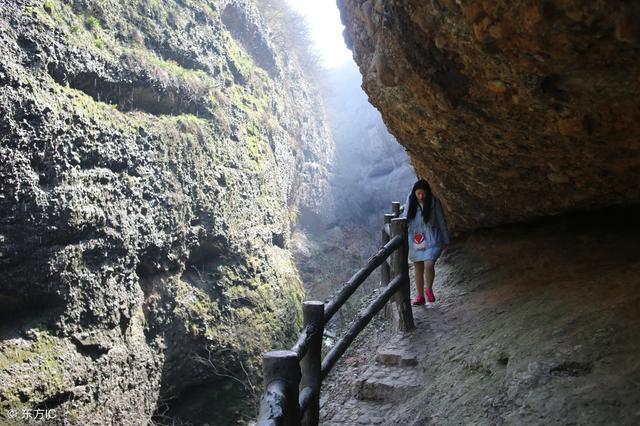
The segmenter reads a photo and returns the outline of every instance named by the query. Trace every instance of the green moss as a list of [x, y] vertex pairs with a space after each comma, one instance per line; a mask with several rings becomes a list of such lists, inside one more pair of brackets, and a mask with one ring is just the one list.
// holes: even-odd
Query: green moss
[[246, 140], [249, 156], [253, 164], [256, 171], [260, 173], [263, 173], [265, 169], [264, 154], [264, 149], [265, 143], [258, 137], [250, 135], [251, 136], [247, 136]]
[[[188, 316], [192, 320], [189, 322], [205, 323], [217, 320], [220, 315], [220, 308], [217, 300], [212, 298], [208, 293], [201, 289], [184, 281], [180, 281], [177, 288], [177, 299], [180, 305], [184, 307]], [[187, 278], [190, 281], [202, 280], [195, 274]]]
[[229, 347], [240, 348], [248, 354], [257, 353], [277, 347], [287, 347], [301, 330], [301, 309], [304, 294], [298, 273], [291, 257], [285, 250], [269, 247], [266, 253], [246, 257], [238, 264], [219, 265], [218, 270], [220, 276], [216, 278], [216, 285], [224, 289], [223, 296], [209, 293], [210, 283], [204, 282], [198, 273], [188, 273], [177, 285], [176, 300], [183, 313], [185, 331], [194, 336], [200, 336], [220, 347]]
[[272, 122], [268, 120], [269, 115], [265, 112], [267, 111], [270, 91], [266, 91], [256, 95], [246, 87], [238, 85], [233, 85], [231, 93], [233, 94], [234, 104], [246, 113], [247, 117], [244, 129], [246, 146], [248, 155], [254, 170], [260, 174], [259, 186], [261, 195], [266, 193], [266, 185], [264, 173], [267, 168], [267, 162], [271, 160], [272, 155], [268, 142], [268, 134], [271, 130]]
[[93, 16], [90, 16], [85, 19], [85, 26], [89, 31], [93, 31], [101, 29], [102, 26], [100, 22], [97, 18]]
[[172, 60], [164, 60], [145, 51], [147, 53], [137, 52], [133, 52], [136, 54], [142, 53], [143, 56], [154, 66], [167, 72], [171, 75], [182, 79], [197, 78], [203, 80], [209, 80], [210, 76], [206, 73], [200, 70], [187, 69], [181, 66], [176, 62]]
[[33, 17], [39, 17], [43, 14], [46, 15], [43, 11], [43, 9], [37, 7], [32, 5], [25, 5], [24, 10], [24, 14], [26, 15], [30, 15]]
[[302, 306], [304, 299], [304, 292], [301, 279], [290, 252], [276, 248], [270, 248], [269, 261], [275, 270], [277, 275], [277, 279], [281, 284], [280, 294], [278, 295], [280, 312], [277, 313], [280, 318], [280, 323], [285, 325], [281, 335], [277, 337], [288, 344], [295, 340], [302, 327]]
[[188, 69], [181, 66], [176, 62], [172, 60], [164, 60], [142, 48], [122, 48], [123, 55], [129, 58], [133, 61], [138, 62], [146, 68], [152, 77], [160, 81], [173, 80], [175, 84], [186, 87], [193, 97], [205, 102], [209, 102], [213, 109], [216, 104], [214, 94], [216, 90], [216, 81], [208, 74], [201, 70]]
[[45, 0], [42, 5], [42, 6], [47, 13], [52, 14], [53, 12], [54, 6], [54, 2], [51, 0]]
[[183, 114], [176, 116], [163, 116], [158, 120], [149, 124], [153, 125], [164, 135], [163, 139], [165, 148], [172, 149], [183, 149], [187, 147], [196, 155], [201, 151], [195, 150], [201, 143], [209, 138], [211, 134], [211, 129], [208, 121], [192, 114]]
[[50, 28], [55, 22], [53, 18], [55, 14], [55, 4], [53, 0], [44, 0], [39, 7], [35, 5], [31, 4], [24, 7], [24, 11], [25, 15], [29, 15], [32, 17], [37, 19], [41, 25], [45, 28]]
[[297, 207], [294, 205], [288, 207], [288, 220], [290, 225], [292, 226], [296, 224], [298, 220], [299, 215], [299, 211]]
[[248, 80], [251, 78], [253, 72], [256, 68], [256, 66], [253, 62], [252, 58], [230, 37], [229, 37], [226, 44], [228, 57], [236, 71], [241, 75], [243, 79]]
[[208, 121], [193, 114], [181, 114], [176, 116], [172, 117], [178, 124], [186, 126], [188, 128], [195, 129], [196, 127], [199, 133], [203, 130], [203, 126], [208, 126]]
[[[4, 344], [0, 349], [0, 374], [5, 375], [11, 375], [13, 380], [9, 381], [3, 381], [2, 394], [5, 399], [0, 404], [0, 417], [10, 409], [18, 409], [25, 405], [21, 400], [20, 396], [25, 393], [29, 395], [29, 404], [34, 405], [42, 402], [52, 395], [65, 389], [66, 384], [65, 375], [65, 366], [58, 360], [58, 356], [63, 353], [65, 349], [58, 338], [52, 336], [45, 330], [39, 329], [35, 334], [35, 340], [27, 344], [14, 343]], [[15, 371], [20, 371], [19, 375], [14, 374]]]
[[100, 36], [96, 36], [94, 42], [97, 48], [98, 47], [100, 49], [104, 49], [106, 46], [105, 42]]
[[267, 110], [269, 103], [271, 91], [266, 88], [259, 90], [251, 90], [246, 87], [238, 85], [233, 85], [232, 92], [235, 104], [248, 114], [253, 116], [257, 116]]
[[113, 104], [96, 100], [82, 91], [74, 89], [68, 86], [64, 86], [57, 83], [53, 82], [56, 91], [61, 95], [68, 95], [60, 99], [64, 102], [69, 102], [76, 113], [93, 115], [98, 114], [102, 115], [110, 121], [114, 118], [113, 112], [117, 110], [117, 106]]

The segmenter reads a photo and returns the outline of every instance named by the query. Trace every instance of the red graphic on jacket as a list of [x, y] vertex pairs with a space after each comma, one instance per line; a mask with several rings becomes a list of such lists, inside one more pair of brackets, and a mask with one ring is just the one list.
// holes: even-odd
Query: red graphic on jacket
[[425, 250], [428, 248], [427, 247], [424, 234], [420, 232], [416, 232], [413, 237], [414, 241], [414, 245], [413, 246], [414, 250]]

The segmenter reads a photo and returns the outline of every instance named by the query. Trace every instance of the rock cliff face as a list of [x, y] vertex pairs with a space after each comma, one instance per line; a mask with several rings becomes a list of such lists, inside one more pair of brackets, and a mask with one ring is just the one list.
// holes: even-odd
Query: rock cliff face
[[639, 91], [640, 8], [628, 1], [599, 2], [550, 0], [502, 1], [338, 0], [347, 40], [364, 77], [364, 87], [398, 141], [406, 147], [418, 174], [428, 179], [446, 206], [454, 228], [471, 229], [575, 209], [640, 201]]
[[234, 375], [249, 388], [256, 378], [260, 351], [284, 344], [297, 329], [303, 288], [287, 247], [292, 209], [300, 203], [314, 209], [315, 200], [303, 194], [320, 192], [325, 184], [328, 131], [317, 115], [318, 96], [305, 82], [293, 59], [275, 49], [255, 8], [248, 1], [110, 1], [73, 0], [15, 1], [0, 7], [0, 268], [0, 313], [2, 321], [0, 348], [0, 424], [22, 408], [57, 408], [58, 418], [70, 423], [147, 424], [159, 402], [174, 397], [194, 386]]

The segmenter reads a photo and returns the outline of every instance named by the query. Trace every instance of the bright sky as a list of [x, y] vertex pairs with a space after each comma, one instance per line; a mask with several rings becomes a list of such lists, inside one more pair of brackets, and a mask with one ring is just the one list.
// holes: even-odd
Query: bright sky
[[352, 53], [346, 47], [342, 35], [343, 26], [340, 21], [339, 11], [338, 11], [335, 0], [288, 0], [292, 7], [306, 18], [310, 31], [310, 35], [322, 57], [324, 66], [328, 68], [334, 68], [339, 66], [348, 60], [352, 60]]

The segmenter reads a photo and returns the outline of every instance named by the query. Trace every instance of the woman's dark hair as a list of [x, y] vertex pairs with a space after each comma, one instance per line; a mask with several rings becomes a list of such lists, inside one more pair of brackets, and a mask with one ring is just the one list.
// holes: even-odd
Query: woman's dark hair
[[427, 181], [423, 179], [419, 179], [414, 185], [411, 191], [409, 198], [409, 202], [407, 207], [407, 220], [410, 221], [415, 217], [418, 207], [418, 201], [415, 195], [415, 190], [421, 189], [426, 192], [426, 197], [422, 211], [424, 223], [428, 223], [430, 218], [432, 193], [429, 185]]

